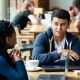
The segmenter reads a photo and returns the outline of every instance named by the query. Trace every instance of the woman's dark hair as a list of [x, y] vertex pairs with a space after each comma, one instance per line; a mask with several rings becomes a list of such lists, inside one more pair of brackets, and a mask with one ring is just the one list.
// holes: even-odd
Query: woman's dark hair
[[0, 55], [4, 57], [9, 64], [13, 67], [14, 65], [12, 62], [12, 60], [7, 52], [6, 45], [5, 47], [6, 42], [5, 44], [6, 40], [6, 37], [8, 37], [12, 36], [13, 33], [15, 33], [15, 30], [11, 22], [9, 21], [4, 20], [0, 20]]
[[62, 19], [67, 19], [69, 23], [70, 19], [70, 15], [68, 11], [63, 9], [55, 9], [54, 8], [51, 18], [52, 21], [54, 17], [56, 17]]
[[80, 12], [80, 0], [73, 0], [73, 1], [72, 5], [75, 6]]
[[[12, 23], [10, 21], [0, 20], [0, 45], [5, 46], [5, 40], [8, 35], [9, 37], [13, 35], [11, 34], [15, 32], [15, 28], [14, 30]], [[2, 40], [2, 41], [1, 42], [1, 40]]]

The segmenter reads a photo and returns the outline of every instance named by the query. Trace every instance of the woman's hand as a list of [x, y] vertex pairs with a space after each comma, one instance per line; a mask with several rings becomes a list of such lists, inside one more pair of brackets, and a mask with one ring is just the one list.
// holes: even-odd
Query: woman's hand
[[15, 49], [12, 51], [12, 54], [14, 61], [22, 60], [21, 54], [19, 50]]
[[79, 60], [80, 58], [80, 56], [75, 52], [71, 50], [64, 49], [60, 49], [59, 51], [58, 49], [58, 53], [60, 56], [63, 55], [69, 57], [72, 61]]

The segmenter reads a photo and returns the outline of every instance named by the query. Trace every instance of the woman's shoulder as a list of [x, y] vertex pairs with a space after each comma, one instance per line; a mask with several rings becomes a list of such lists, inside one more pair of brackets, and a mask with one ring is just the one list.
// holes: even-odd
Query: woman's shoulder
[[4, 57], [0, 55], [0, 62], [6, 61], [5, 60], [5, 58]]
[[4, 64], [7, 63], [4, 57], [0, 55], [0, 64], [2, 68]]

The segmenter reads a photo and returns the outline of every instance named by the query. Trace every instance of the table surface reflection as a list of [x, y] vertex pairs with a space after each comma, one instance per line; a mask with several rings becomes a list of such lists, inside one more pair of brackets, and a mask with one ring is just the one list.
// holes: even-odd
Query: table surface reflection
[[[60, 75], [64, 75], [64, 72], [46, 72], [42, 70], [42, 71], [31, 72], [27, 71], [28, 75], [31, 79], [32, 80], [37, 80], [40, 75], [45, 74], [49, 75], [52, 74], [50, 75], [54, 74], [52, 75], [56, 74]], [[80, 80], [80, 75], [79, 75], [73, 71], [69, 71], [67, 75], [67, 79], [65, 80]]]

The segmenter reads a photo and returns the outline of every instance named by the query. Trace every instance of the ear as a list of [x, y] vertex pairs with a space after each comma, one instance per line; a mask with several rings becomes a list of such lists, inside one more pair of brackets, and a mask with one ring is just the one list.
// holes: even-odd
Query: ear
[[68, 27], [66, 28], [69, 28], [71, 23], [71, 19], [68, 23]]
[[69, 26], [71, 23], [71, 19], [69, 22]]
[[9, 37], [6, 37], [6, 43], [9, 43], [10, 41]]

